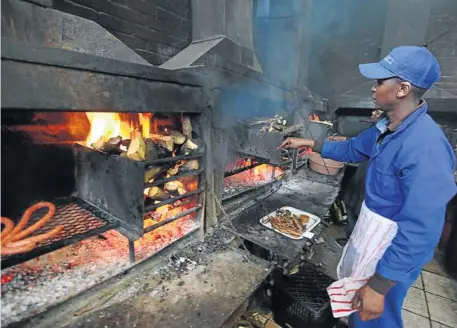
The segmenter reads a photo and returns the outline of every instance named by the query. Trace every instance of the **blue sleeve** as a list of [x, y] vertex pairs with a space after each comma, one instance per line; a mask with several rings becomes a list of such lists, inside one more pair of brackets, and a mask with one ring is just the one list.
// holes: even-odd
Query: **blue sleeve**
[[324, 143], [321, 153], [322, 157], [331, 159], [342, 162], [358, 163], [363, 162], [370, 158], [374, 146], [379, 132], [375, 125], [374, 125], [356, 137], [344, 142], [334, 142], [326, 140]]
[[402, 192], [404, 196], [403, 206], [399, 214], [395, 219], [398, 225], [398, 230], [397, 234], [379, 262], [377, 268], [377, 273], [388, 279], [400, 282], [407, 282], [411, 273], [423, 265], [430, 259], [441, 235], [443, 226], [447, 203], [456, 194], [456, 186], [453, 172], [455, 164], [454, 155], [443, 149], [432, 149], [434, 150], [423, 151], [415, 156], [411, 155], [402, 167], [400, 181]]

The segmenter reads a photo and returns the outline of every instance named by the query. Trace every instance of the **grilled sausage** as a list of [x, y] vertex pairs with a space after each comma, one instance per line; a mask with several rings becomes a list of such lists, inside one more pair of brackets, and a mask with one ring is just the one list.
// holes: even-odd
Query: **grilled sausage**
[[14, 222], [10, 219], [6, 217], [1, 217], [1, 224], [5, 225], [4, 229], [1, 231], [0, 235], [0, 239], [4, 238], [12, 232], [14, 228]]
[[20, 240], [16, 241], [10, 241], [5, 244], [8, 247], [19, 247], [24, 246], [30, 243], [34, 243], [36, 244], [45, 241], [54, 237], [60, 233], [63, 230], [64, 226], [60, 225], [46, 233]]
[[1, 254], [2, 256], [7, 255], [12, 255], [24, 253], [30, 251], [36, 247], [36, 244], [31, 242], [28, 243], [22, 246], [14, 247], [10, 247], [2, 246], [1, 249]]
[[[8, 239], [3, 242], [4, 245], [9, 241], [16, 241], [21, 239], [25, 237], [44, 226], [53, 216], [55, 213], [56, 209], [55, 205], [49, 202], [40, 202], [28, 208], [25, 212], [21, 220], [13, 231], [10, 235]], [[32, 225], [22, 231], [20, 231], [29, 221], [32, 214], [39, 209], [43, 208], [46, 207], [49, 209], [48, 213]], [[19, 230], [16, 229], [20, 224], [21, 226]]]

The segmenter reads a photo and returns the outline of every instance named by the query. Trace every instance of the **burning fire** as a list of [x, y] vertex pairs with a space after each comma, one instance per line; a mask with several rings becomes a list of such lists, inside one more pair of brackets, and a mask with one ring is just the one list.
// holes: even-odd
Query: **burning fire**
[[144, 136], [148, 136], [150, 132], [152, 113], [131, 113], [125, 114], [115, 113], [87, 112], [86, 114], [90, 124], [90, 131], [86, 140], [86, 145], [90, 146], [92, 144], [96, 142], [99, 138], [103, 136], [107, 139], [120, 136], [124, 139], [130, 139], [130, 133], [136, 129], [141, 129], [142, 135]]
[[308, 120], [316, 121], [320, 121], [319, 118], [319, 116], [313, 113], [308, 116]]
[[262, 164], [260, 165], [255, 167], [251, 169], [254, 176], [258, 179], [262, 180], [266, 180], [267, 182], [273, 178], [274, 179], [278, 177], [284, 173], [285, 172], [281, 169], [277, 167], [270, 165], [266, 164]]
[[237, 193], [259, 187], [267, 184], [272, 182], [280, 180], [284, 175], [284, 171], [280, 168], [272, 165], [265, 164], [261, 164], [252, 168], [230, 176], [224, 178], [224, 193], [229, 194]]

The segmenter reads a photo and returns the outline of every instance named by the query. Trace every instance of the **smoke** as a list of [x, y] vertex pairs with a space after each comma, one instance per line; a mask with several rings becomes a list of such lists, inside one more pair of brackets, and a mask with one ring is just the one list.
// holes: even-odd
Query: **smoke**
[[307, 100], [311, 97], [306, 87], [306, 81], [308, 42], [309, 31], [306, 26], [309, 12], [307, 6], [308, 0], [257, 0], [253, 18], [254, 30], [254, 44], [256, 56], [263, 71], [263, 77], [243, 81], [224, 87], [220, 93], [217, 106], [221, 112], [217, 119], [217, 125], [226, 127], [239, 119], [247, 120], [257, 117], [271, 117], [277, 114], [287, 116], [297, 107], [302, 100]]
[[312, 14], [310, 18], [310, 43], [308, 81], [307, 86], [314, 92], [332, 101], [345, 92], [367, 81], [359, 73], [357, 64], [369, 62], [378, 61], [384, 33], [387, 4], [387, 0], [378, 1], [350, 0], [341, 1], [337, 0], [322, 0], [313, 2]]

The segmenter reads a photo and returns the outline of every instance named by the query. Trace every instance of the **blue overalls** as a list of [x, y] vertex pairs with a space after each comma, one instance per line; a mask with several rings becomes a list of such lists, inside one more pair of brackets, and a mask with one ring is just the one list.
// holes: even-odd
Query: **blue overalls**
[[350, 327], [378, 327], [399, 328], [403, 327], [401, 316], [402, 305], [408, 289], [419, 276], [422, 266], [431, 260], [442, 231], [447, 203], [455, 194], [457, 190], [454, 177], [455, 159], [454, 153], [450, 144], [438, 126], [427, 113], [427, 105], [425, 101], [418, 109], [408, 116], [394, 132], [386, 135], [379, 143], [378, 137], [387, 130], [388, 122], [386, 118], [356, 137], [344, 142], [335, 142], [325, 141], [321, 156], [344, 162], [359, 163], [369, 159], [369, 166], [367, 171], [365, 203], [370, 210], [398, 223], [398, 233], [377, 265], [376, 272], [386, 278], [395, 281], [396, 285], [386, 294], [384, 313], [377, 319], [361, 323], [357, 313], [350, 317]]

